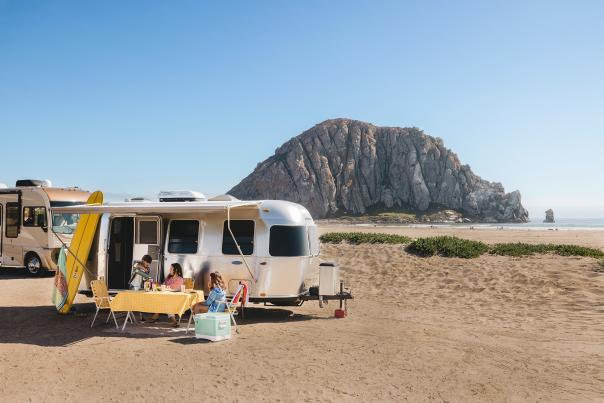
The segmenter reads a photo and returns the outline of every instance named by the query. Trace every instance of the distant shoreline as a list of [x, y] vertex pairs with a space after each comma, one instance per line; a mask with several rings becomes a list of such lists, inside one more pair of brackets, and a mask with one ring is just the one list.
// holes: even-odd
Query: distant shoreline
[[604, 231], [604, 219], [559, 219], [554, 223], [545, 223], [537, 221], [532, 221], [525, 223], [496, 223], [474, 222], [395, 222], [363, 220], [349, 221], [336, 218], [334, 219], [320, 219], [315, 221], [320, 225], [325, 226], [344, 226], [367, 227], [409, 228], [441, 228], [479, 230], [517, 230], [540, 231]]
[[455, 229], [480, 230], [498, 230], [529, 231], [604, 231], [604, 226], [583, 227], [577, 226], [533, 226], [525, 224], [515, 224], [511, 223], [503, 224], [493, 224], [481, 223], [473, 224], [441, 223], [427, 224], [423, 223], [411, 224], [383, 223], [349, 223], [338, 221], [320, 220], [316, 220], [317, 224], [321, 226], [361, 227], [364, 228], [380, 227], [395, 228], [415, 228], [428, 229], [432, 228]]

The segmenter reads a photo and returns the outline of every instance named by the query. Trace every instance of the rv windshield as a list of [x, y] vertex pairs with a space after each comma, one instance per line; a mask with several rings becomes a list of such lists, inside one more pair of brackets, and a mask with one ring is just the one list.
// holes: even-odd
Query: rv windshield
[[79, 220], [79, 214], [63, 213], [52, 213], [52, 230], [57, 233], [64, 234], [74, 234], [77, 224]]

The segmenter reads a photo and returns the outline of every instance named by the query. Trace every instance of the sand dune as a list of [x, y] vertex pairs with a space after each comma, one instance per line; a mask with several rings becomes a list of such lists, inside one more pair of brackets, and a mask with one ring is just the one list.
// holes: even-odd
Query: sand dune
[[[166, 327], [132, 328], [125, 336], [104, 326], [88, 329], [91, 317], [57, 316], [48, 302], [52, 278], [31, 279], [16, 275], [0, 275], [0, 391], [3, 401], [54, 401], [75, 400], [106, 401], [137, 400], [318, 401], [598, 401], [604, 396], [604, 274], [595, 272], [596, 261], [588, 258], [568, 258], [550, 255], [521, 258], [486, 256], [471, 260], [415, 257], [404, 253], [401, 246], [323, 245], [323, 258], [338, 261], [355, 296], [347, 319], [332, 319], [334, 304], [323, 310], [312, 304], [290, 309], [257, 307], [248, 310], [239, 335], [229, 342], [212, 344], [196, 341]], [[77, 307], [82, 312], [92, 308], [83, 297]]]

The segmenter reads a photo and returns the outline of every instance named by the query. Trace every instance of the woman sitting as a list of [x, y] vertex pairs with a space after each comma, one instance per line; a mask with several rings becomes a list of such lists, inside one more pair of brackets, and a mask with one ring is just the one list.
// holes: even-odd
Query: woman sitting
[[198, 303], [193, 306], [193, 313], [196, 314], [210, 312], [221, 312], [225, 310], [225, 305], [226, 297], [224, 280], [219, 272], [214, 272], [210, 274], [210, 292], [205, 301]]
[[181, 265], [178, 263], [173, 263], [170, 267], [170, 271], [168, 276], [163, 284], [173, 290], [178, 291], [180, 290], [182, 285], [184, 285], [184, 281], [182, 269]]
[[[170, 271], [168, 276], [163, 284], [173, 290], [176, 291], [180, 290], [184, 282], [183, 274], [181, 265], [178, 263], [174, 263], [170, 265]], [[174, 314], [169, 314], [168, 317], [170, 321], [174, 327], [178, 327], [178, 323]], [[160, 314], [157, 313], [153, 315], [152, 314], [151, 323], [155, 323], [158, 319]]]

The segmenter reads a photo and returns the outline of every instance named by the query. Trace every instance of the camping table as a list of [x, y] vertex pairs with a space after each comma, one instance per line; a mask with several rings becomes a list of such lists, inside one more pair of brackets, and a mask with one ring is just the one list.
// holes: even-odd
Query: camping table
[[163, 314], [172, 314], [181, 316], [196, 303], [204, 300], [204, 295], [203, 291], [197, 290], [190, 292], [156, 291], [135, 291], [130, 290], [119, 292], [111, 301], [111, 308], [113, 311], [128, 312], [122, 328], [122, 332], [125, 328], [128, 319], [135, 317], [132, 312], [156, 313]]

